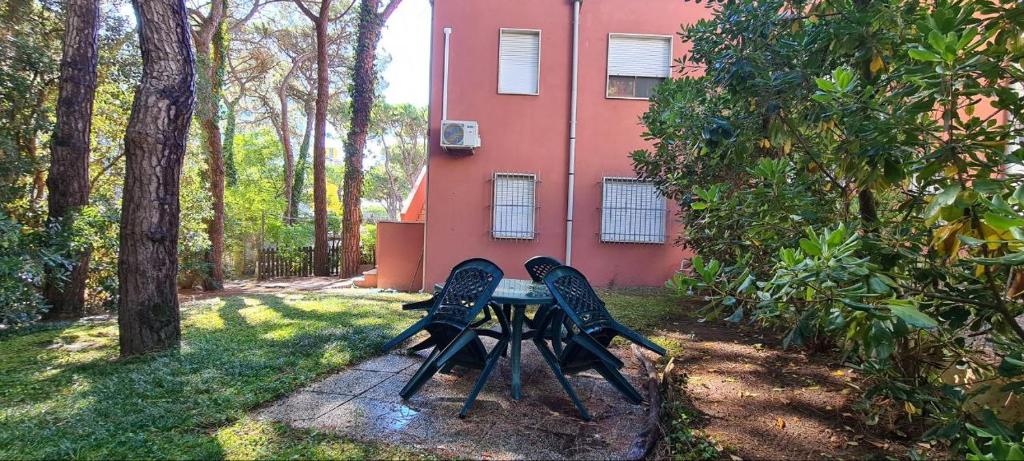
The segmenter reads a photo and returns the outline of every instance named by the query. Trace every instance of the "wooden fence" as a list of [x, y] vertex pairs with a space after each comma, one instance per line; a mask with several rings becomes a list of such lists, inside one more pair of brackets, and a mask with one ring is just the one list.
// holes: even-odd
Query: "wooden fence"
[[[307, 277], [313, 275], [313, 247], [309, 246], [295, 250], [287, 251], [280, 251], [276, 248], [265, 248], [259, 254], [257, 264], [257, 271], [258, 279], [262, 280], [279, 277]], [[328, 271], [330, 276], [340, 276], [340, 264], [341, 246], [339, 240], [331, 240], [328, 246]]]

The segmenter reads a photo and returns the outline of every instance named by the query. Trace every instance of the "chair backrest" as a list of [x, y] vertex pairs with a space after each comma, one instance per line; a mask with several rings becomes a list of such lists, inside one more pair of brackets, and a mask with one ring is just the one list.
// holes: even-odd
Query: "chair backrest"
[[544, 281], [552, 295], [568, 317], [580, 328], [587, 330], [597, 327], [608, 326], [613, 320], [606, 308], [604, 303], [597, 295], [584, 275], [574, 268], [567, 266], [561, 266], [552, 270], [545, 276]]
[[544, 277], [552, 270], [558, 267], [562, 266], [562, 264], [559, 260], [545, 256], [535, 256], [524, 263], [525, 267], [532, 280], [537, 283], [543, 283]]
[[479, 258], [464, 261], [453, 268], [440, 292], [436, 297], [436, 304], [429, 309], [434, 321], [440, 321], [460, 326], [466, 326], [476, 317], [487, 304], [503, 276], [503, 271], [495, 264], [487, 260]]

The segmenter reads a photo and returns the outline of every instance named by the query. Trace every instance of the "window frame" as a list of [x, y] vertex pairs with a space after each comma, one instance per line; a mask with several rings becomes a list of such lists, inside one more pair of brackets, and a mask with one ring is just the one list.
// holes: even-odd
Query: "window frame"
[[[497, 59], [497, 94], [504, 95], [539, 96], [541, 88], [541, 81], [540, 76], [541, 72], [542, 52], [543, 41], [542, 38], [542, 30], [538, 29], [514, 28], [504, 28], [499, 28], [499, 35]], [[522, 34], [527, 33], [536, 34], [537, 40], [537, 56], [536, 91], [532, 93], [526, 92], [518, 92], [502, 91], [501, 80], [502, 82], [502, 35], [506, 33], [518, 33]]]
[[[606, 233], [605, 225], [607, 220], [605, 216], [606, 210], [610, 209], [606, 202], [607, 192], [607, 186], [609, 182], [614, 182], [636, 184], [646, 184], [654, 187], [653, 181], [647, 181], [635, 177], [615, 176], [604, 176], [601, 181], [600, 224], [599, 235], [599, 239], [602, 243], [625, 244], [656, 245], [664, 245], [668, 240], [668, 198], [661, 194], [655, 186], [655, 191], [660, 199], [661, 207], [658, 211], [661, 215], [660, 224], [660, 232], [657, 240], [641, 240], [618, 238], [611, 237], [606, 239]], [[643, 211], [653, 211], [656, 209], [652, 208], [650, 209], [643, 209]], [[639, 233], [635, 235], [645, 235]]]
[[[489, 232], [492, 239], [500, 240], [523, 241], [531, 241], [537, 239], [537, 185], [539, 181], [536, 173], [502, 172], [493, 172], [492, 177], [491, 193], [492, 193], [490, 219], [491, 223]], [[499, 235], [496, 218], [497, 212], [499, 206], [497, 202], [499, 177], [520, 178], [525, 178], [530, 181], [532, 189], [532, 202], [529, 206], [530, 210], [530, 216], [529, 221], [532, 227], [527, 231], [521, 232], [524, 234], [528, 232], [529, 236], [515, 236]], [[520, 233], [518, 230], [501, 230], [506, 234]], [[507, 207], [522, 206], [520, 205], [500, 205]]]
[[[606, 70], [605, 99], [632, 100], [637, 100], [648, 101], [650, 97], [626, 96], [615, 96], [610, 94], [610, 83], [612, 75], [610, 71], [611, 47], [613, 37], [625, 37], [652, 38], [665, 39], [668, 43], [668, 54], [669, 58], [667, 64], [668, 76], [662, 80], [671, 78], [672, 62], [674, 54], [673, 36], [660, 34], [628, 33], [621, 33], [613, 32], [608, 34], [606, 48]], [[617, 77], [629, 77], [638, 78], [636, 75], [614, 75]], [[636, 93], [636, 82], [634, 79], [634, 96]]]

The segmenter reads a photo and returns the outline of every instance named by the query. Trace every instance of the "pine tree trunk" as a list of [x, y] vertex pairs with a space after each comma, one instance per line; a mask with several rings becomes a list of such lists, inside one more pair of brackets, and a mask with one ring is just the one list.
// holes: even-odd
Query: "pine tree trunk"
[[328, 42], [327, 25], [330, 0], [322, 0], [320, 18], [316, 23], [317, 65], [317, 95], [315, 111], [313, 171], [314, 179], [314, 245], [313, 266], [314, 274], [318, 276], [329, 276], [328, 257], [327, 202], [326, 197], [326, 122], [329, 91], [328, 58], [327, 54]]
[[180, 316], [176, 290], [178, 263], [177, 248], [180, 213], [179, 194], [181, 169], [195, 100], [193, 58], [184, 0], [133, 0], [132, 4], [137, 16], [143, 64], [142, 77], [136, 93], [125, 136], [126, 171], [123, 195], [118, 269], [119, 283], [119, 339], [121, 356], [130, 356], [176, 347], [180, 341]]
[[226, 104], [225, 123], [225, 127], [223, 135], [223, 146], [225, 173], [225, 179], [227, 187], [235, 187], [238, 181], [237, 172], [234, 155], [234, 138], [236, 130], [237, 119], [236, 108], [237, 101]]
[[[47, 180], [49, 217], [50, 222], [66, 226], [71, 225], [70, 216], [78, 209], [88, 204], [89, 192], [89, 165], [92, 112], [97, 80], [99, 10], [98, 0], [69, 0], [66, 5], [66, 21], [56, 114], [56, 124], [52, 140], [51, 153], [52, 157]], [[45, 314], [47, 319], [65, 319], [82, 317], [85, 309], [85, 289], [88, 272], [89, 251], [71, 256], [75, 263], [63, 285], [49, 277], [44, 292], [52, 308]]]
[[858, 197], [860, 213], [862, 224], [866, 232], [873, 233], [877, 228], [879, 219], [877, 209], [876, 201], [872, 190], [868, 187], [864, 187], [858, 191]]
[[[376, 83], [375, 54], [381, 30], [386, 18], [378, 13], [380, 0], [363, 0], [360, 6], [356, 52], [351, 90], [352, 118], [345, 146], [345, 173], [343, 185], [344, 192], [341, 243], [342, 277], [351, 277], [357, 274], [360, 261], [360, 228], [362, 220], [360, 207], [364, 174], [363, 169], [363, 153], [365, 149], [371, 112], [374, 102]], [[388, 10], [394, 8], [400, 0], [391, 0]]]
[[294, 178], [292, 188], [292, 195], [291, 204], [292, 208], [291, 215], [296, 217], [298, 205], [301, 201], [309, 162], [309, 157], [315, 118], [315, 99], [309, 99], [304, 102], [304, 112], [306, 116], [306, 122], [303, 137], [300, 146], [298, 158], [295, 167]]
[[224, 83], [226, 35], [224, 20], [226, 13], [226, 0], [213, 0], [210, 5], [210, 11], [194, 35], [196, 55], [197, 79], [197, 117], [203, 137], [207, 167], [206, 177], [211, 199], [212, 214], [205, 224], [207, 235], [210, 245], [205, 257], [209, 269], [202, 281], [204, 290], [213, 291], [222, 289], [224, 280], [223, 264], [224, 242], [224, 166], [222, 134], [220, 128], [220, 106]]
[[287, 93], [288, 82], [297, 66], [293, 65], [292, 70], [286, 76], [281, 83], [278, 89], [278, 95], [280, 106], [280, 119], [279, 136], [283, 147], [284, 163], [284, 187], [283, 192], [286, 202], [284, 220], [287, 225], [292, 225], [295, 217], [292, 213], [293, 207], [292, 199], [293, 195], [294, 167], [294, 155], [291, 144], [291, 137], [288, 112], [289, 108], [289, 103]]

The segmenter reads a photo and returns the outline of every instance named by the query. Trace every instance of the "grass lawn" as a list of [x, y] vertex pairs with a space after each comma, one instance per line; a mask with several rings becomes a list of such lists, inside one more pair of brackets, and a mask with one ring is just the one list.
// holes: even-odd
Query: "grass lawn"
[[[181, 350], [121, 361], [117, 356], [117, 325], [113, 322], [45, 326], [0, 336], [0, 459], [47, 458], [369, 458], [418, 456], [397, 447], [372, 446], [248, 418], [249, 411], [309, 383], [323, 375], [374, 355], [386, 341], [422, 314], [401, 312], [399, 304], [424, 297], [415, 295], [354, 293], [350, 295], [252, 295], [190, 303], [183, 306], [183, 341]], [[678, 305], [659, 290], [602, 291], [614, 316], [644, 332], [653, 333], [661, 322], [678, 312]]]

